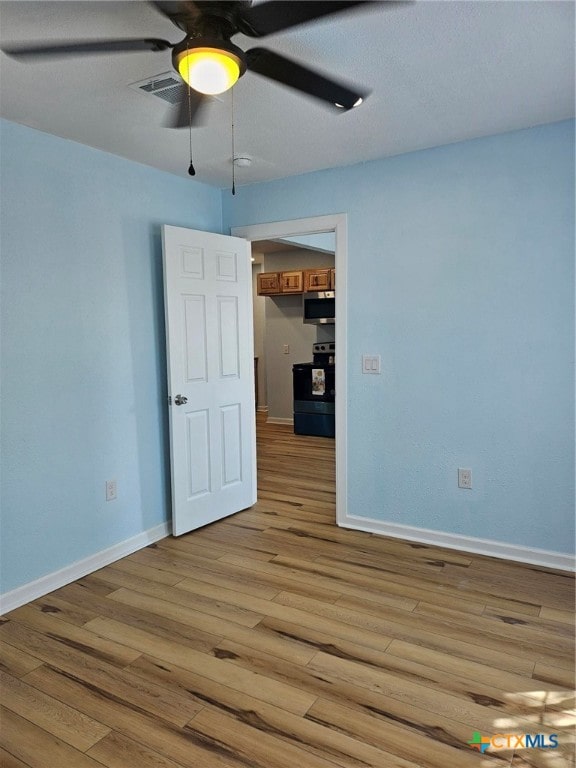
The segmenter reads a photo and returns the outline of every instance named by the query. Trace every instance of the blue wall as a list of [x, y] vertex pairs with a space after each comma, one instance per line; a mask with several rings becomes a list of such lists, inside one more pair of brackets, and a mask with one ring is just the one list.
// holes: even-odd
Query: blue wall
[[[0, 125], [2, 171], [1, 240], [2, 273], [2, 516], [1, 543], [2, 591], [8, 591], [167, 521], [169, 490], [160, 224], [165, 223], [221, 232], [221, 191], [167, 174], [86, 147], [4, 121]], [[118, 501], [105, 502], [105, 480], [115, 478], [118, 483]]]
[[[165, 522], [168, 516], [167, 433], [160, 225], [164, 223], [220, 232], [232, 226], [342, 212], [348, 213], [349, 244], [348, 497], [348, 513], [385, 521], [562, 552], [572, 551], [574, 540], [574, 122], [568, 122], [239, 189], [235, 196], [8, 122], [0, 122], [1, 160], [2, 419], [1, 536], [2, 591], [8, 591]], [[383, 376], [360, 375], [360, 353], [382, 354]], [[459, 491], [455, 485], [458, 465], [473, 469], [474, 491]], [[118, 501], [105, 503], [104, 482], [112, 477], [118, 480]]]
[[[353, 166], [240, 188], [234, 198], [224, 192], [224, 226], [229, 227], [344, 212], [348, 213], [348, 402], [348, 515], [560, 552], [574, 552], [574, 122], [569, 121]], [[361, 353], [382, 355], [383, 376], [361, 376]], [[474, 489], [470, 492], [457, 489], [457, 467], [472, 468]]]

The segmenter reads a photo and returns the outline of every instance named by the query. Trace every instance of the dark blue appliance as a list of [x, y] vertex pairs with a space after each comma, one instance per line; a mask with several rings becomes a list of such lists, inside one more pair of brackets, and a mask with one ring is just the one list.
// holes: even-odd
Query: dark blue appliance
[[294, 430], [295, 434], [321, 436], [335, 438], [335, 346], [333, 342], [313, 344], [313, 362], [298, 363], [293, 366]]

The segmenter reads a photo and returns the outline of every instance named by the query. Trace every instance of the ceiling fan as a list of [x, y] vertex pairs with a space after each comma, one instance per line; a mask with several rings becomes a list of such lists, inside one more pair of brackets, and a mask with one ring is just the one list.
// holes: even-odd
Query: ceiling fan
[[[342, 1], [270, 0], [252, 6], [252, 0], [156, 0], [151, 3], [186, 35], [178, 44], [157, 38], [72, 41], [45, 44], [17, 43], [1, 46], [5, 53], [20, 59], [46, 59], [54, 57], [150, 51], [161, 52], [171, 49], [173, 66], [190, 88], [174, 123], [174, 128], [195, 124], [200, 109], [208, 96], [227, 91], [247, 70], [314, 97], [345, 111], [359, 105], [367, 93], [348, 86], [267, 48], [259, 47], [244, 51], [231, 42], [231, 37], [240, 33], [250, 37], [259, 38], [320, 19], [325, 16], [371, 4], [370, 0]], [[395, 5], [391, 0], [387, 0], [386, 5]]]

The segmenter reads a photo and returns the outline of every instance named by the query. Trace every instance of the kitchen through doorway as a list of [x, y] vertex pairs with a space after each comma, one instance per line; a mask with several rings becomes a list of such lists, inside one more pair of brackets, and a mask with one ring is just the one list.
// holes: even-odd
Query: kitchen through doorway
[[[232, 227], [231, 232], [233, 236], [242, 237], [253, 243], [266, 240], [283, 240], [298, 239], [298, 245], [306, 245], [301, 241], [310, 236], [329, 233], [333, 239], [334, 261], [338, 284], [335, 294], [335, 312], [336, 322], [333, 327], [336, 348], [335, 381], [335, 444], [336, 508], [336, 523], [342, 526], [346, 520], [347, 478], [347, 426], [346, 411], [347, 389], [346, 373], [347, 365], [347, 307], [345, 285], [347, 269], [347, 216], [344, 212], [302, 219], [281, 221]], [[289, 424], [283, 426], [279, 424], [280, 429], [293, 429]], [[310, 349], [305, 359], [310, 360]], [[327, 441], [332, 438], [320, 438]]]
[[[318, 363], [334, 365], [335, 349], [335, 324], [304, 322], [303, 299], [312, 295], [330, 295], [335, 276], [335, 237], [333, 231], [299, 238], [254, 241], [252, 245], [253, 303], [256, 398], [257, 411], [265, 415], [270, 424], [294, 424], [294, 410], [293, 366], [311, 365], [314, 360]], [[315, 370], [318, 380], [311, 406], [304, 409], [312, 413], [310, 420], [297, 417], [297, 429], [300, 434], [307, 434], [309, 427], [314, 435], [315, 420], [322, 426], [322, 415], [316, 417], [314, 410], [328, 410], [334, 435], [334, 402], [326, 403], [328, 382], [323, 376], [324, 368], [317, 367], [309, 371]], [[321, 358], [313, 346], [319, 344], [326, 353]], [[329, 290], [319, 292], [315, 290], [319, 281]], [[332, 392], [334, 369], [330, 371]], [[302, 367], [300, 375], [307, 376], [308, 372]]]

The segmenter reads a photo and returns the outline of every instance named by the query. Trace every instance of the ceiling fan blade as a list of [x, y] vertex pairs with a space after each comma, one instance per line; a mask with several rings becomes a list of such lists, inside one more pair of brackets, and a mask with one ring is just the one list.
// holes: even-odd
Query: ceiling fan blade
[[151, 4], [155, 6], [157, 10], [173, 22], [180, 29], [188, 33], [200, 15], [200, 11], [194, 0], [151, 0]]
[[255, 73], [271, 79], [329, 103], [344, 110], [349, 110], [368, 95], [367, 91], [350, 88], [283, 56], [264, 48], [253, 48], [246, 52], [248, 69]]
[[202, 124], [202, 115], [209, 98], [184, 85], [182, 87], [183, 93], [177, 108], [172, 109], [166, 124], [169, 128], [184, 128], [197, 126]]
[[148, 51], [160, 51], [172, 48], [173, 44], [165, 40], [153, 38], [145, 39], [93, 40], [88, 41], [68, 42], [44, 44], [16, 43], [3, 46], [1, 50], [5, 53], [15, 58], [25, 59], [42, 58], [57, 58], [69, 56], [77, 56], [93, 54], [122, 53]]
[[240, 31], [251, 37], [261, 37], [288, 29], [292, 27], [314, 21], [324, 16], [344, 11], [352, 8], [374, 4], [374, 0], [352, 0], [348, 1], [332, 0], [324, 1], [314, 0], [310, 2], [306, 0], [298, 0], [298, 2], [285, 2], [285, 0], [270, 0], [242, 11], [239, 15], [239, 23]]

